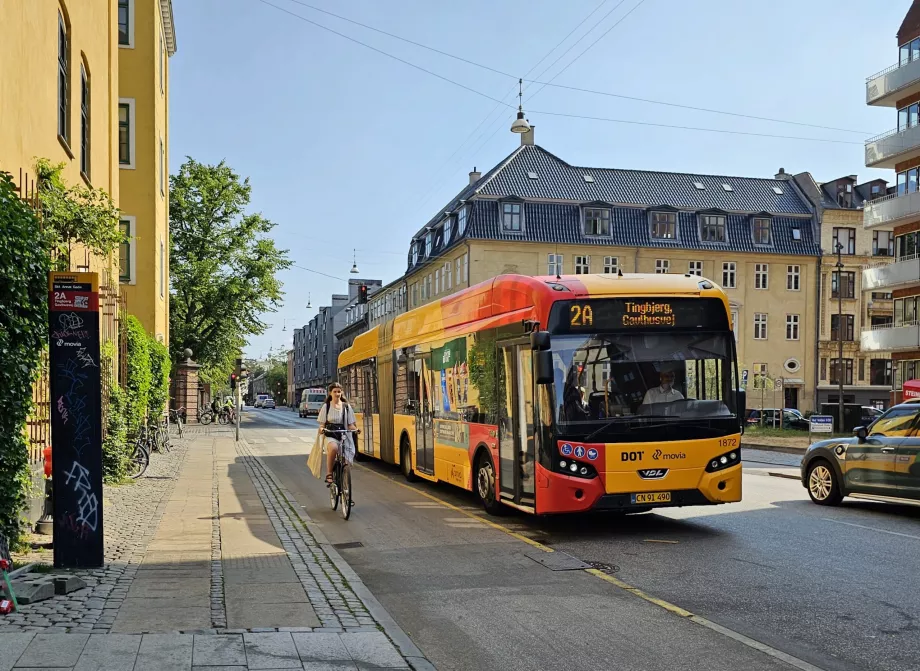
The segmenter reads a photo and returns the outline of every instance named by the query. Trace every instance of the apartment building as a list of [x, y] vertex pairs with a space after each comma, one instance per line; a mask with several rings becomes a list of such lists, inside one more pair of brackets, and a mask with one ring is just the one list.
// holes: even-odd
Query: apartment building
[[893, 295], [893, 321], [866, 325], [861, 334], [861, 349], [874, 353], [890, 353], [893, 364], [893, 388], [889, 396], [892, 403], [902, 400], [904, 382], [920, 378], [920, 254], [920, 141], [920, 2], [914, 0], [897, 32], [897, 60], [895, 64], [868, 78], [866, 85], [867, 105], [886, 109], [896, 127], [867, 141], [865, 147], [865, 162], [868, 167], [894, 170], [893, 187], [883, 196], [866, 203], [863, 212], [863, 225], [868, 232], [892, 228], [894, 237], [894, 262], [880, 267], [867, 267], [861, 275], [867, 291]]

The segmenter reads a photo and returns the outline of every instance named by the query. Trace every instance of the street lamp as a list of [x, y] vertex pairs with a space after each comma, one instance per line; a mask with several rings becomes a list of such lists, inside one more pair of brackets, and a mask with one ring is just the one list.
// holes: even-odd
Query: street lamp
[[838, 386], [838, 432], [842, 432], [844, 424], [844, 384], [843, 351], [843, 297], [842, 270], [844, 266], [841, 257], [843, 246], [838, 240], [835, 249], [837, 257], [836, 267], [837, 279], [838, 307], [838, 327], [837, 331], [838, 345], [838, 362], [837, 366]]

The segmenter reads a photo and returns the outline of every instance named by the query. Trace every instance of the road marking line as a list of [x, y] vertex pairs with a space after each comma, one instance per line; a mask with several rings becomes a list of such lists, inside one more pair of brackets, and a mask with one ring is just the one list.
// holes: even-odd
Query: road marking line
[[[722, 626], [666, 601], [652, 596], [620, 580], [597, 569], [584, 569], [584, 572], [607, 582], [659, 607], [730, 638], [746, 646], [782, 661], [802, 671], [826, 671], [821, 668]], [[358, 468], [388, 481], [493, 528], [546, 552], [553, 552], [554, 549], [515, 532], [501, 525], [464, 510], [435, 496], [371, 469], [355, 464]]]
[[887, 534], [919, 540], [920, 540], [920, 536], [897, 532], [877, 528], [865, 525], [841, 521], [828, 518], [821, 518], [822, 520], [834, 523], [855, 527]]
[[670, 540], [652, 539], [644, 539], [643, 542], [649, 543], [672, 544], [679, 544], [679, 541]]

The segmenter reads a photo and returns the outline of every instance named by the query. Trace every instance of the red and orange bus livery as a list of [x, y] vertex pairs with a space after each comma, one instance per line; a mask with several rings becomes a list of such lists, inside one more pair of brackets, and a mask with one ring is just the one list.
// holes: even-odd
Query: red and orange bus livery
[[722, 290], [707, 280], [696, 276], [636, 275], [583, 275], [554, 278], [504, 275], [402, 314], [361, 335], [339, 356], [339, 376], [362, 428], [359, 452], [399, 465], [407, 478], [447, 482], [477, 493], [488, 512], [496, 512], [504, 505], [539, 514], [603, 510], [638, 511], [656, 507], [727, 503], [741, 500], [740, 433], [745, 402], [739, 387], [735, 347], [728, 302]]

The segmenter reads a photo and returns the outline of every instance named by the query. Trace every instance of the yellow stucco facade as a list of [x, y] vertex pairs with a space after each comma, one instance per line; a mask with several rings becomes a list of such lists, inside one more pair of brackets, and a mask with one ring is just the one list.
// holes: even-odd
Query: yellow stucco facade
[[171, 5], [168, 0], [129, 0], [128, 5], [127, 35], [123, 35], [119, 47], [119, 154], [122, 224], [131, 240], [122, 253], [122, 283], [129, 311], [137, 316], [148, 332], [168, 345], [169, 329], [168, 317], [169, 311], [168, 138], [169, 58], [175, 49]]

